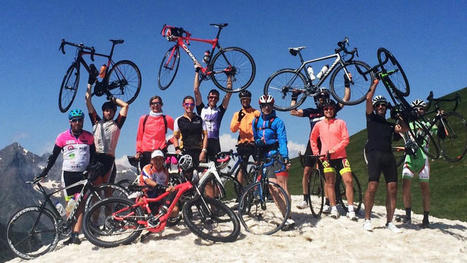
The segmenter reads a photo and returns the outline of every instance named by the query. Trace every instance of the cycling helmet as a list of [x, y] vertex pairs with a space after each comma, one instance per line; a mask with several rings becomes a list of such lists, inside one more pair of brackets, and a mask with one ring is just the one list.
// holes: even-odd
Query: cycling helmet
[[75, 109], [70, 111], [68, 116], [69, 120], [76, 119], [84, 119], [84, 114], [82, 110], [78, 109]]
[[379, 96], [375, 96], [372, 101], [372, 104], [374, 108], [377, 104], [384, 103], [386, 105], [388, 105], [388, 103], [386, 99], [387, 98], [382, 97], [384, 96], [378, 95]]
[[329, 99], [325, 99], [321, 105], [322, 108], [327, 107], [329, 107], [330, 106], [335, 108], [337, 105], [335, 101], [331, 99], [327, 98]]
[[193, 167], [193, 163], [192, 158], [190, 155], [184, 154], [186, 155], [181, 156], [179, 160], [178, 161], [179, 167], [184, 171], [185, 171]]
[[274, 104], [274, 100], [273, 96], [269, 95], [263, 95], [259, 98], [259, 102], [260, 106], [262, 104]]
[[239, 93], [239, 97], [240, 99], [245, 98], [251, 98], [252, 96], [251, 92], [250, 92], [247, 90], [243, 90]]
[[109, 101], [105, 102], [102, 106], [102, 111], [104, 111], [106, 109], [110, 109], [114, 111], [115, 113], [117, 109], [117, 107], [113, 102]]
[[314, 97], [315, 102], [316, 102], [321, 98], [328, 99], [330, 98], [330, 94], [328, 90], [325, 88], [320, 88], [318, 92]]
[[423, 100], [417, 99], [415, 100], [411, 103], [411, 106], [414, 108], [426, 108], [427, 104]]

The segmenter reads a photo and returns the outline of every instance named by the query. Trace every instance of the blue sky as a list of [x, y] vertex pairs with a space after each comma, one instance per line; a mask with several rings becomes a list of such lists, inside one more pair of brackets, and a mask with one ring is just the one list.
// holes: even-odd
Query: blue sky
[[[302, 53], [307, 60], [331, 54], [336, 46], [336, 42], [348, 36], [352, 47], [358, 47], [361, 60], [373, 65], [377, 62], [376, 49], [382, 46], [393, 52], [406, 72], [412, 89], [409, 99], [425, 98], [431, 89], [437, 97], [466, 86], [467, 30], [466, 1], [344, 1], [234, 1], [121, 1], [7, 1], [3, 1], [0, 16], [0, 73], [2, 77], [0, 103], [0, 148], [16, 141], [35, 153], [51, 152], [56, 135], [68, 128], [67, 115], [60, 112], [57, 105], [59, 88], [64, 74], [75, 54], [71, 49], [63, 56], [58, 49], [61, 38], [95, 47], [98, 52], [108, 53], [111, 46], [109, 39], [124, 39], [125, 43], [116, 47], [114, 60], [129, 59], [137, 64], [142, 74], [142, 90], [136, 101], [130, 107], [128, 118], [122, 131], [116, 157], [134, 154], [137, 122], [140, 116], [148, 112], [148, 98], [154, 95], [161, 95], [165, 101], [164, 112], [174, 118], [182, 114], [181, 99], [186, 95], [192, 95], [193, 67], [187, 55], [183, 53], [177, 79], [168, 90], [162, 91], [157, 87], [157, 70], [163, 55], [171, 45], [159, 35], [163, 24], [182, 26], [196, 37], [213, 38], [216, 31], [209, 23], [230, 23], [223, 31], [220, 39], [222, 46], [240, 46], [254, 56], [257, 68], [256, 78], [249, 89], [255, 98], [261, 95], [266, 78], [278, 69], [298, 66], [298, 59], [289, 55], [287, 47], [308, 46]], [[286, 113], [279, 113], [286, 123], [290, 149], [292, 153], [304, 147], [308, 139], [309, 125], [307, 119], [294, 117]], [[364, 105], [345, 107], [338, 116], [346, 121], [351, 134], [365, 128]], [[241, 108], [235, 93], [226, 113], [221, 130], [222, 146], [234, 145], [236, 136], [228, 129], [232, 114]], [[84, 98], [87, 76], [82, 75], [77, 97], [72, 107], [85, 110]], [[200, 59], [207, 45], [194, 43], [189, 47]], [[203, 98], [214, 85], [210, 82], [204, 82], [201, 87]], [[92, 100], [98, 109], [103, 102], [102, 97]], [[85, 129], [91, 130], [90, 121], [86, 118]], [[309, 98], [303, 106], [315, 106]], [[377, 93], [385, 94], [382, 85]]]

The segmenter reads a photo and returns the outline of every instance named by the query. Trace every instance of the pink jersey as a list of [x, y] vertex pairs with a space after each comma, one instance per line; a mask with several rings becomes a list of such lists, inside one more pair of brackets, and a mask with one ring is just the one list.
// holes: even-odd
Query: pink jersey
[[55, 144], [61, 148], [63, 152], [63, 163], [62, 170], [72, 172], [81, 172], [85, 170], [88, 165], [90, 161], [90, 146], [94, 144], [94, 138], [92, 134], [84, 130], [78, 137], [72, 136], [71, 130], [66, 130], [68, 131], [63, 132], [57, 136]]
[[[333, 159], [346, 158], [346, 153], [345, 149], [349, 142], [349, 137], [348, 132], [345, 121], [338, 119], [325, 119], [316, 123], [310, 135], [310, 142], [312, 150], [314, 155], [323, 155], [330, 151], [334, 152], [330, 158]], [[321, 142], [321, 152], [319, 152], [317, 140], [318, 140], [318, 136]]]

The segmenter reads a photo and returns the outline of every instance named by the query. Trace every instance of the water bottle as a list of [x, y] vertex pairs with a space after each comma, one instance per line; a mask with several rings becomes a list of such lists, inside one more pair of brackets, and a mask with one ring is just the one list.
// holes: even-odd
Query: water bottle
[[103, 79], [105, 77], [106, 71], [107, 66], [104, 64], [103, 64], [100, 69], [99, 77]]
[[68, 202], [66, 208], [66, 210], [65, 210], [67, 214], [70, 214], [72, 212], [76, 205], [76, 200], [78, 199], [79, 195], [80, 194], [75, 194]]
[[311, 66], [307, 66], [307, 72], [311, 80], [315, 80], [316, 78], [314, 74], [313, 68]]
[[206, 51], [205, 52], [203, 58], [204, 63], [208, 64], [207, 63], [209, 62], [210, 56], [210, 51], [208, 50]]
[[326, 73], [329, 67], [329, 65], [324, 65], [320, 71], [317, 75], [316, 77], [319, 79]]
[[60, 202], [56, 202], [55, 206], [60, 215], [60, 216], [64, 217], [66, 214], [65, 208], [64, 207]]

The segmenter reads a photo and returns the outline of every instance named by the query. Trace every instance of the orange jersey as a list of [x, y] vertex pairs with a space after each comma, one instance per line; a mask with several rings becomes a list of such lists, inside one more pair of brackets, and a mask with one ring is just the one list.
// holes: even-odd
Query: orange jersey
[[260, 112], [251, 107], [247, 109], [241, 109], [241, 111], [246, 114], [245, 115], [241, 120], [242, 121], [238, 122], [238, 116], [239, 112], [235, 112], [232, 118], [230, 126], [231, 131], [235, 133], [235, 132], [239, 131], [238, 142], [239, 143], [250, 143], [254, 142], [254, 140], [252, 128], [252, 123], [255, 117], [259, 117], [260, 116]]

